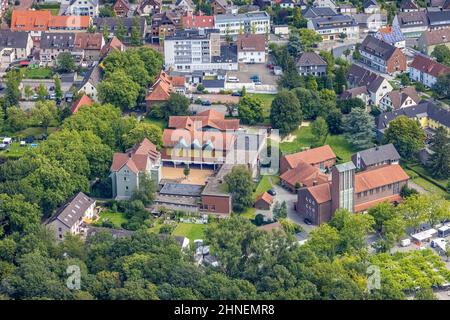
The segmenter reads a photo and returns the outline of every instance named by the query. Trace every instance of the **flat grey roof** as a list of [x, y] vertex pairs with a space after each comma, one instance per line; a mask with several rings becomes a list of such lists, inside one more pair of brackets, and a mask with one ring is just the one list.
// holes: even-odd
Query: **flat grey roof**
[[250, 12], [242, 14], [225, 14], [215, 15], [215, 24], [220, 23], [239, 20], [246, 21], [258, 19], [265, 19], [270, 20], [270, 18], [267, 12], [263, 11], [256, 11], [254, 12]]
[[336, 169], [340, 172], [352, 170], [355, 170], [356, 168], [353, 162], [350, 161], [342, 164], [339, 164], [335, 165]]
[[184, 184], [172, 183], [168, 182], [170, 183], [165, 183], [163, 187], [160, 191], [159, 193], [163, 195], [167, 195], [188, 196], [200, 196], [200, 195], [202, 191], [203, 187], [202, 185]]

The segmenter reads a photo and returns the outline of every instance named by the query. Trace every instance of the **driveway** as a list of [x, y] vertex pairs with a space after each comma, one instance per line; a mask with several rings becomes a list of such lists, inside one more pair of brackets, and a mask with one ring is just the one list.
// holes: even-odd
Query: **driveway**
[[[216, 104], [209, 106], [205, 106], [198, 104], [190, 104], [189, 109], [192, 113], [198, 113], [209, 110], [213, 109], [213, 110], [217, 111], [226, 115], [228, 115], [228, 113], [227, 106], [223, 104]], [[237, 116], [238, 114], [236, 108], [233, 112], [233, 116]]]

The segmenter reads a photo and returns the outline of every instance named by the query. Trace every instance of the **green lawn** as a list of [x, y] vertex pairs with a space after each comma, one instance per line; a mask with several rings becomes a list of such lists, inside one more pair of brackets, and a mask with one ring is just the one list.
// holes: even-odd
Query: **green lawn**
[[439, 196], [447, 197], [448, 195], [448, 193], [438, 187], [425, 179], [419, 176], [415, 178], [412, 181], [426, 190], [431, 193], [441, 195]]
[[[41, 127], [30, 127], [28, 128], [23, 130], [15, 133], [17, 134], [14, 134], [20, 137], [26, 137], [31, 136], [35, 137], [40, 135], [45, 134], [45, 128]], [[57, 130], [57, 128], [55, 127], [49, 127], [48, 130], [48, 134], [49, 134]]]
[[278, 176], [271, 176], [265, 175], [261, 177], [260, 181], [259, 181], [255, 191], [253, 194], [255, 198], [265, 192], [271, 188], [271, 185], [269, 179], [269, 177], [274, 185], [278, 184], [280, 179], [279, 178]]
[[250, 220], [253, 220], [255, 218], [256, 214], [256, 209], [253, 207], [249, 208], [247, 210], [240, 214], [239, 215]]
[[420, 164], [417, 164], [413, 165], [409, 164], [410, 167], [415, 171], [427, 177], [444, 188], [445, 188], [448, 182], [448, 180], [444, 179], [438, 179], [432, 178], [430, 172], [427, 170], [428, 169]]
[[127, 222], [127, 218], [126, 218], [124, 213], [120, 213], [108, 211], [104, 211], [100, 213], [100, 218], [98, 222], [100, 225], [103, 221], [107, 220], [111, 222], [114, 226], [115, 228], [120, 229], [122, 224], [123, 223]]
[[25, 71], [23, 71], [23, 77], [27, 79], [48, 79], [52, 78], [53, 72], [50, 68], [44, 67], [40, 67], [38, 68], [33, 68], [21, 69]]
[[20, 143], [18, 142], [13, 142], [10, 147], [6, 150], [4, 150], [0, 151], [0, 157], [9, 158], [18, 158], [22, 156], [29, 148], [29, 146], [26, 146], [20, 147]]
[[143, 122], [155, 125], [161, 128], [162, 130], [167, 127], [167, 123], [163, 120], [151, 118], [150, 118], [147, 117], [142, 120]]
[[204, 232], [206, 228], [206, 225], [202, 224], [180, 223], [179, 223], [175, 229], [172, 234], [174, 236], [184, 236], [190, 239], [190, 241], [193, 241], [197, 239], [203, 239], [204, 237]]
[[272, 94], [268, 94], [256, 93], [251, 95], [258, 98], [262, 101], [264, 108], [264, 117], [268, 119], [270, 114], [271, 103], [276, 96], [277, 95]]
[[[315, 140], [313, 135], [309, 126], [304, 126], [299, 129], [293, 132], [297, 137], [294, 141], [290, 142], [285, 142], [280, 144], [280, 149], [283, 154], [290, 154], [298, 152], [310, 147], [315, 144]], [[358, 151], [349, 144], [343, 135], [328, 135], [325, 141], [325, 144], [329, 144], [341, 162], [351, 161], [351, 155]]]

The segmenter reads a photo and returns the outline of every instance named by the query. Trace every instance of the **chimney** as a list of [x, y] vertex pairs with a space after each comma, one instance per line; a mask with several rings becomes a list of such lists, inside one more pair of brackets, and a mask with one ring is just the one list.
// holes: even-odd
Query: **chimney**
[[318, 181], [316, 180], [313, 181], [313, 186], [316, 186], [318, 183]]
[[132, 153], [130, 151], [128, 154], [129, 159], [130, 158], [132, 157]]

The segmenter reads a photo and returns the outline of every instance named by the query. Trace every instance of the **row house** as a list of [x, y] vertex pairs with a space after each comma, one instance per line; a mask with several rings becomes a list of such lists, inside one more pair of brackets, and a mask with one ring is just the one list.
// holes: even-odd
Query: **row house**
[[450, 73], [450, 67], [444, 65], [437, 62], [429, 57], [420, 55], [416, 55], [413, 60], [409, 66], [409, 76], [412, 81], [417, 81], [430, 88], [436, 83], [439, 76]]
[[315, 31], [322, 36], [323, 40], [336, 40], [342, 37], [349, 39], [357, 39], [359, 36], [359, 29], [358, 25], [353, 17], [346, 15], [336, 15], [336, 16], [314, 18], [308, 21], [307, 28]]
[[109, 38], [112, 38], [116, 33], [120, 24], [122, 24], [125, 30], [125, 35], [122, 41], [125, 44], [131, 43], [130, 42], [133, 26], [137, 23], [139, 27], [139, 31], [143, 44], [146, 35], [147, 29], [147, 23], [145, 17], [106, 17], [102, 18], [95, 18], [93, 23], [97, 30], [102, 32], [106, 28], [109, 32]]
[[406, 71], [407, 67], [406, 62], [406, 57], [400, 49], [373, 36], [369, 34], [361, 44], [359, 50], [362, 56], [362, 62], [368, 66], [380, 72], [389, 74]]
[[23, 60], [30, 56], [32, 51], [33, 46], [33, 42], [31, 37], [29, 33], [21, 31], [19, 32], [14, 32], [7, 30], [0, 30], [0, 52], [2, 53], [6, 50], [11, 50], [14, 54], [13, 60]]

